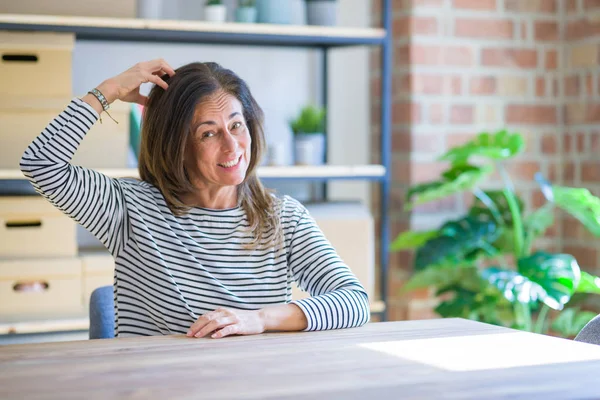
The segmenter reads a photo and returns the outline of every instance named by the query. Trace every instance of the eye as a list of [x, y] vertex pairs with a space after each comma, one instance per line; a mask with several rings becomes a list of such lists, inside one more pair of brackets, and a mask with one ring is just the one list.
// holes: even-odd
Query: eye
[[203, 132], [201, 136], [202, 139], [209, 138], [215, 135], [214, 132], [210, 131], [205, 131], [207, 132]]
[[236, 129], [240, 128], [242, 125], [242, 123], [238, 121], [239, 122], [236, 122], [233, 124], [231, 129], [233, 130]]

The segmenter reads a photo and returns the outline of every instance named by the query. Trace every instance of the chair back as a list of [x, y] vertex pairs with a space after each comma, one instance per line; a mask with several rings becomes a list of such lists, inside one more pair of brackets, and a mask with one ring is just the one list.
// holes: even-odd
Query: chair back
[[99, 339], [114, 338], [114, 308], [113, 285], [96, 288], [92, 293], [90, 297], [89, 310], [90, 325], [89, 334], [89, 339]]

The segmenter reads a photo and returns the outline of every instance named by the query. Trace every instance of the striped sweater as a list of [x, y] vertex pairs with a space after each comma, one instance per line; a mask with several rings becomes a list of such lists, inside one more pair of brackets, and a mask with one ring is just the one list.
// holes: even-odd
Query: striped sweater
[[308, 321], [307, 331], [361, 326], [369, 320], [368, 295], [357, 279], [336, 253], [306, 209], [297, 201], [287, 196], [278, 199], [284, 240], [278, 244], [251, 250], [245, 244], [253, 239], [246, 229], [248, 225], [245, 213], [241, 207], [219, 210], [194, 207], [184, 216], [175, 216], [169, 209], [160, 191], [148, 182], [132, 179], [114, 179], [92, 170], [70, 164], [70, 160], [86, 134], [99, 117], [97, 113], [89, 104], [74, 98], [64, 111], [60, 113], [28, 147], [21, 160], [21, 170], [38, 192], [66, 214], [82, 225], [102, 242], [114, 257], [115, 334], [120, 337], [128, 336], [185, 333], [200, 315], [220, 307], [254, 310], [272, 305], [291, 303], [291, 282], [296, 281], [299, 287], [311, 294], [311, 298], [293, 301], [304, 313]]

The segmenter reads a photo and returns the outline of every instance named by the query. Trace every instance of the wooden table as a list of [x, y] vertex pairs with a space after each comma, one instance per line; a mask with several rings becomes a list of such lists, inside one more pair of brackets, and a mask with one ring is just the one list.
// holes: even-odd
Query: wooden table
[[600, 370], [600, 347], [567, 340], [521, 332], [460, 319], [372, 323], [362, 328], [312, 333], [282, 333], [220, 339], [192, 339], [181, 336], [150, 337], [8, 346], [0, 347], [0, 398], [86, 398], [223, 399], [227, 398], [286, 399], [290, 398], [331, 399], [380, 399], [446, 398], [459, 399], [526, 398], [600, 398], [600, 384], [597, 377]]

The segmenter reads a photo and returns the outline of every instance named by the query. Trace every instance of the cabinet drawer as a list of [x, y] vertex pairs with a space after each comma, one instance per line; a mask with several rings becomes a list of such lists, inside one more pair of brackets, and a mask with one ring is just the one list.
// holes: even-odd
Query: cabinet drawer
[[82, 315], [84, 311], [82, 299], [81, 266], [80, 260], [75, 258], [60, 258], [58, 259], [49, 259], [0, 261], [0, 320], [9, 321], [48, 318], [58, 318]]
[[74, 33], [57, 33], [0, 31], [0, 52], [2, 56], [0, 60], [0, 95], [5, 98], [16, 97], [68, 97], [72, 96], [72, 56], [74, 45]]
[[41, 197], [31, 196], [27, 197], [13, 196], [0, 197], [0, 258], [45, 257], [72, 257], [76, 255], [77, 251], [76, 224], [72, 219], [63, 214], [45, 199]]
[[[71, 97], [59, 99], [27, 98], [17, 100], [13, 99], [0, 99], [0, 141], [2, 145], [0, 149], [0, 168], [13, 169], [18, 169], [20, 160], [26, 148], [42, 131], [71, 101]], [[110, 113], [119, 123], [114, 123], [108, 116], [103, 116], [103, 123], [97, 122], [86, 135], [77, 150], [72, 160], [72, 164], [92, 168], [127, 168], [127, 158], [129, 143], [129, 106], [121, 101], [111, 104]]]

